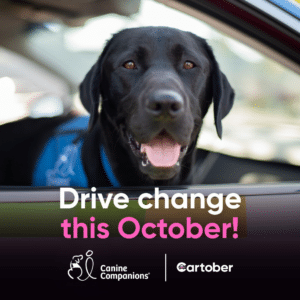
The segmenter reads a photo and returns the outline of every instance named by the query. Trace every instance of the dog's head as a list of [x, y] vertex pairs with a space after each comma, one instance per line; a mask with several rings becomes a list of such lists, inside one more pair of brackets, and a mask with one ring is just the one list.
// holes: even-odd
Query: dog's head
[[130, 148], [130, 156], [139, 167], [140, 171], [155, 180], [161, 180], [173, 178], [181, 170], [185, 157], [195, 146], [198, 134], [202, 125], [202, 121], [212, 101], [214, 105], [214, 113], [216, 129], [220, 139], [222, 135], [221, 120], [227, 115], [233, 105], [234, 93], [225, 75], [221, 72], [211, 49], [204, 39], [198, 37], [194, 34], [167, 27], [146, 27], [140, 28], [126, 29], [116, 34], [107, 44], [98, 60], [88, 73], [80, 87], [80, 94], [82, 103], [91, 114], [89, 126], [90, 130], [98, 120], [98, 110], [101, 98], [102, 102], [101, 114], [105, 114], [107, 119], [122, 133], [122, 137], [125, 147]]

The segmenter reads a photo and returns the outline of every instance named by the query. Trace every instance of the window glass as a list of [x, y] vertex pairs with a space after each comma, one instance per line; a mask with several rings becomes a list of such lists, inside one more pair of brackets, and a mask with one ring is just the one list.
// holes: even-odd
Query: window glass
[[[232, 111], [223, 121], [223, 140], [218, 139], [214, 126], [212, 110], [207, 115], [198, 143], [200, 148], [216, 151], [234, 156], [250, 158], [260, 160], [271, 160], [300, 165], [300, 76], [258, 52], [234, 39], [221, 33], [202, 21], [153, 1], [149, 0], [143, 0], [139, 13], [129, 18], [111, 14], [88, 20], [84, 26], [72, 28], [57, 24], [45, 24], [45, 29], [37, 29], [28, 35], [26, 43], [27, 50], [33, 57], [64, 77], [72, 86], [72, 97], [75, 101], [76, 109], [82, 113], [86, 113], [80, 105], [77, 90], [80, 83], [86, 73], [96, 60], [105, 44], [112, 34], [126, 27], [157, 25], [169, 26], [192, 32], [208, 40], [223, 71], [236, 91], [235, 103]], [[7, 97], [16, 92], [15, 87], [19, 83], [5, 85], [8, 79], [2, 78], [0, 82], [0, 91], [1, 84], [8, 87], [3, 93], [7, 93]], [[53, 104], [56, 100], [55, 96], [47, 94], [47, 99], [39, 106], [45, 108], [48, 100]], [[38, 109], [32, 109], [32, 115]], [[24, 78], [28, 77], [24, 70]], [[22, 111], [22, 115], [30, 113]], [[35, 92], [42, 93], [38, 88]], [[31, 81], [28, 86], [35, 82]], [[35, 97], [32, 93], [31, 99]]]
[[9, 122], [29, 116], [34, 118], [43, 117], [50, 117], [62, 114], [70, 101], [69, 96], [69, 87], [63, 80], [30, 60], [25, 58], [20, 55], [6, 49], [0, 47], [0, 125]]

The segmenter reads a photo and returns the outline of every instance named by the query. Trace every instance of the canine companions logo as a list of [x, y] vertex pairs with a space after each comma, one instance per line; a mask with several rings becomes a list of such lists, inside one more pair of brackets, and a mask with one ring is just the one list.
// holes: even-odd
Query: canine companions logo
[[[85, 281], [89, 278], [94, 279], [98, 279], [92, 276], [92, 272], [94, 267], [94, 262], [92, 257], [93, 251], [89, 249], [86, 253], [85, 264], [84, 262], [85, 272], [87, 276], [88, 277], [82, 278], [81, 278], [83, 273], [83, 269], [81, 265], [79, 264], [83, 263], [83, 255], [77, 255], [73, 256], [71, 261], [70, 264], [70, 268], [68, 271], [68, 275], [71, 279], [75, 278], [71, 275], [78, 274], [78, 269], [80, 270], [80, 274], [75, 277], [80, 281]], [[76, 269], [76, 271], [73, 270]]]
[[[85, 255], [86, 257], [82, 255], [74, 255], [70, 263], [70, 267], [67, 273], [70, 278], [74, 280], [75, 278], [81, 281], [85, 281], [89, 278], [94, 279], [99, 279], [91, 275], [94, 268], [94, 262], [92, 257], [90, 257], [94, 254], [92, 250], [88, 250]], [[117, 265], [109, 266], [103, 264], [100, 267], [100, 276], [99, 274], [100, 279], [109, 280], [118, 280], [116, 281], [133, 279], [136, 280], [141, 279], [148, 280], [151, 272], [146, 273], [142, 273], [128, 272], [128, 266], [121, 266]]]
[[59, 157], [55, 164], [54, 169], [50, 169], [46, 171], [47, 185], [50, 186], [70, 186], [71, 176], [75, 176], [74, 168], [76, 160], [76, 156], [78, 155], [78, 145], [68, 145], [62, 150], [64, 151]]

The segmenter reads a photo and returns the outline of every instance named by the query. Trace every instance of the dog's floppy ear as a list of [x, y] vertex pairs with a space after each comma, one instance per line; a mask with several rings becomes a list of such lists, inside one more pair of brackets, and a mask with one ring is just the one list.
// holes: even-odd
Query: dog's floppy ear
[[95, 64], [94, 64], [90, 70], [86, 75], [84, 79], [80, 85], [80, 98], [82, 103], [85, 108], [90, 114], [89, 126], [88, 130], [90, 131], [96, 123], [98, 115], [98, 110], [100, 102], [101, 92], [101, 83], [103, 71], [103, 63], [105, 59], [108, 49], [113, 39], [113, 37], [106, 45], [102, 53]]
[[101, 61], [101, 56], [90, 70], [85, 77], [83, 81], [80, 85], [80, 99], [86, 110], [90, 113], [89, 128], [88, 130], [91, 130], [95, 124], [97, 120], [98, 111], [100, 100], [100, 85], [102, 64]]
[[221, 71], [212, 51], [211, 47], [204, 40], [204, 46], [211, 61], [212, 65], [212, 82], [213, 94], [214, 112], [215, 124], [218, 136], [222, 139], [222, 127], [221, 120], [228, 114], [231, 109], [233, 105], [234, 97], [234, 91], [228, 81], [225, 75]]

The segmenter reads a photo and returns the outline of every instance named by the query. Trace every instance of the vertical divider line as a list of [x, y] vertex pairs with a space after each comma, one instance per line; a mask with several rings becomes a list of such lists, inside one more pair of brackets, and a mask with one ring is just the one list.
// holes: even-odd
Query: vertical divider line
[[165, 282], [167, 282], [167, 254], [165, 254]]

